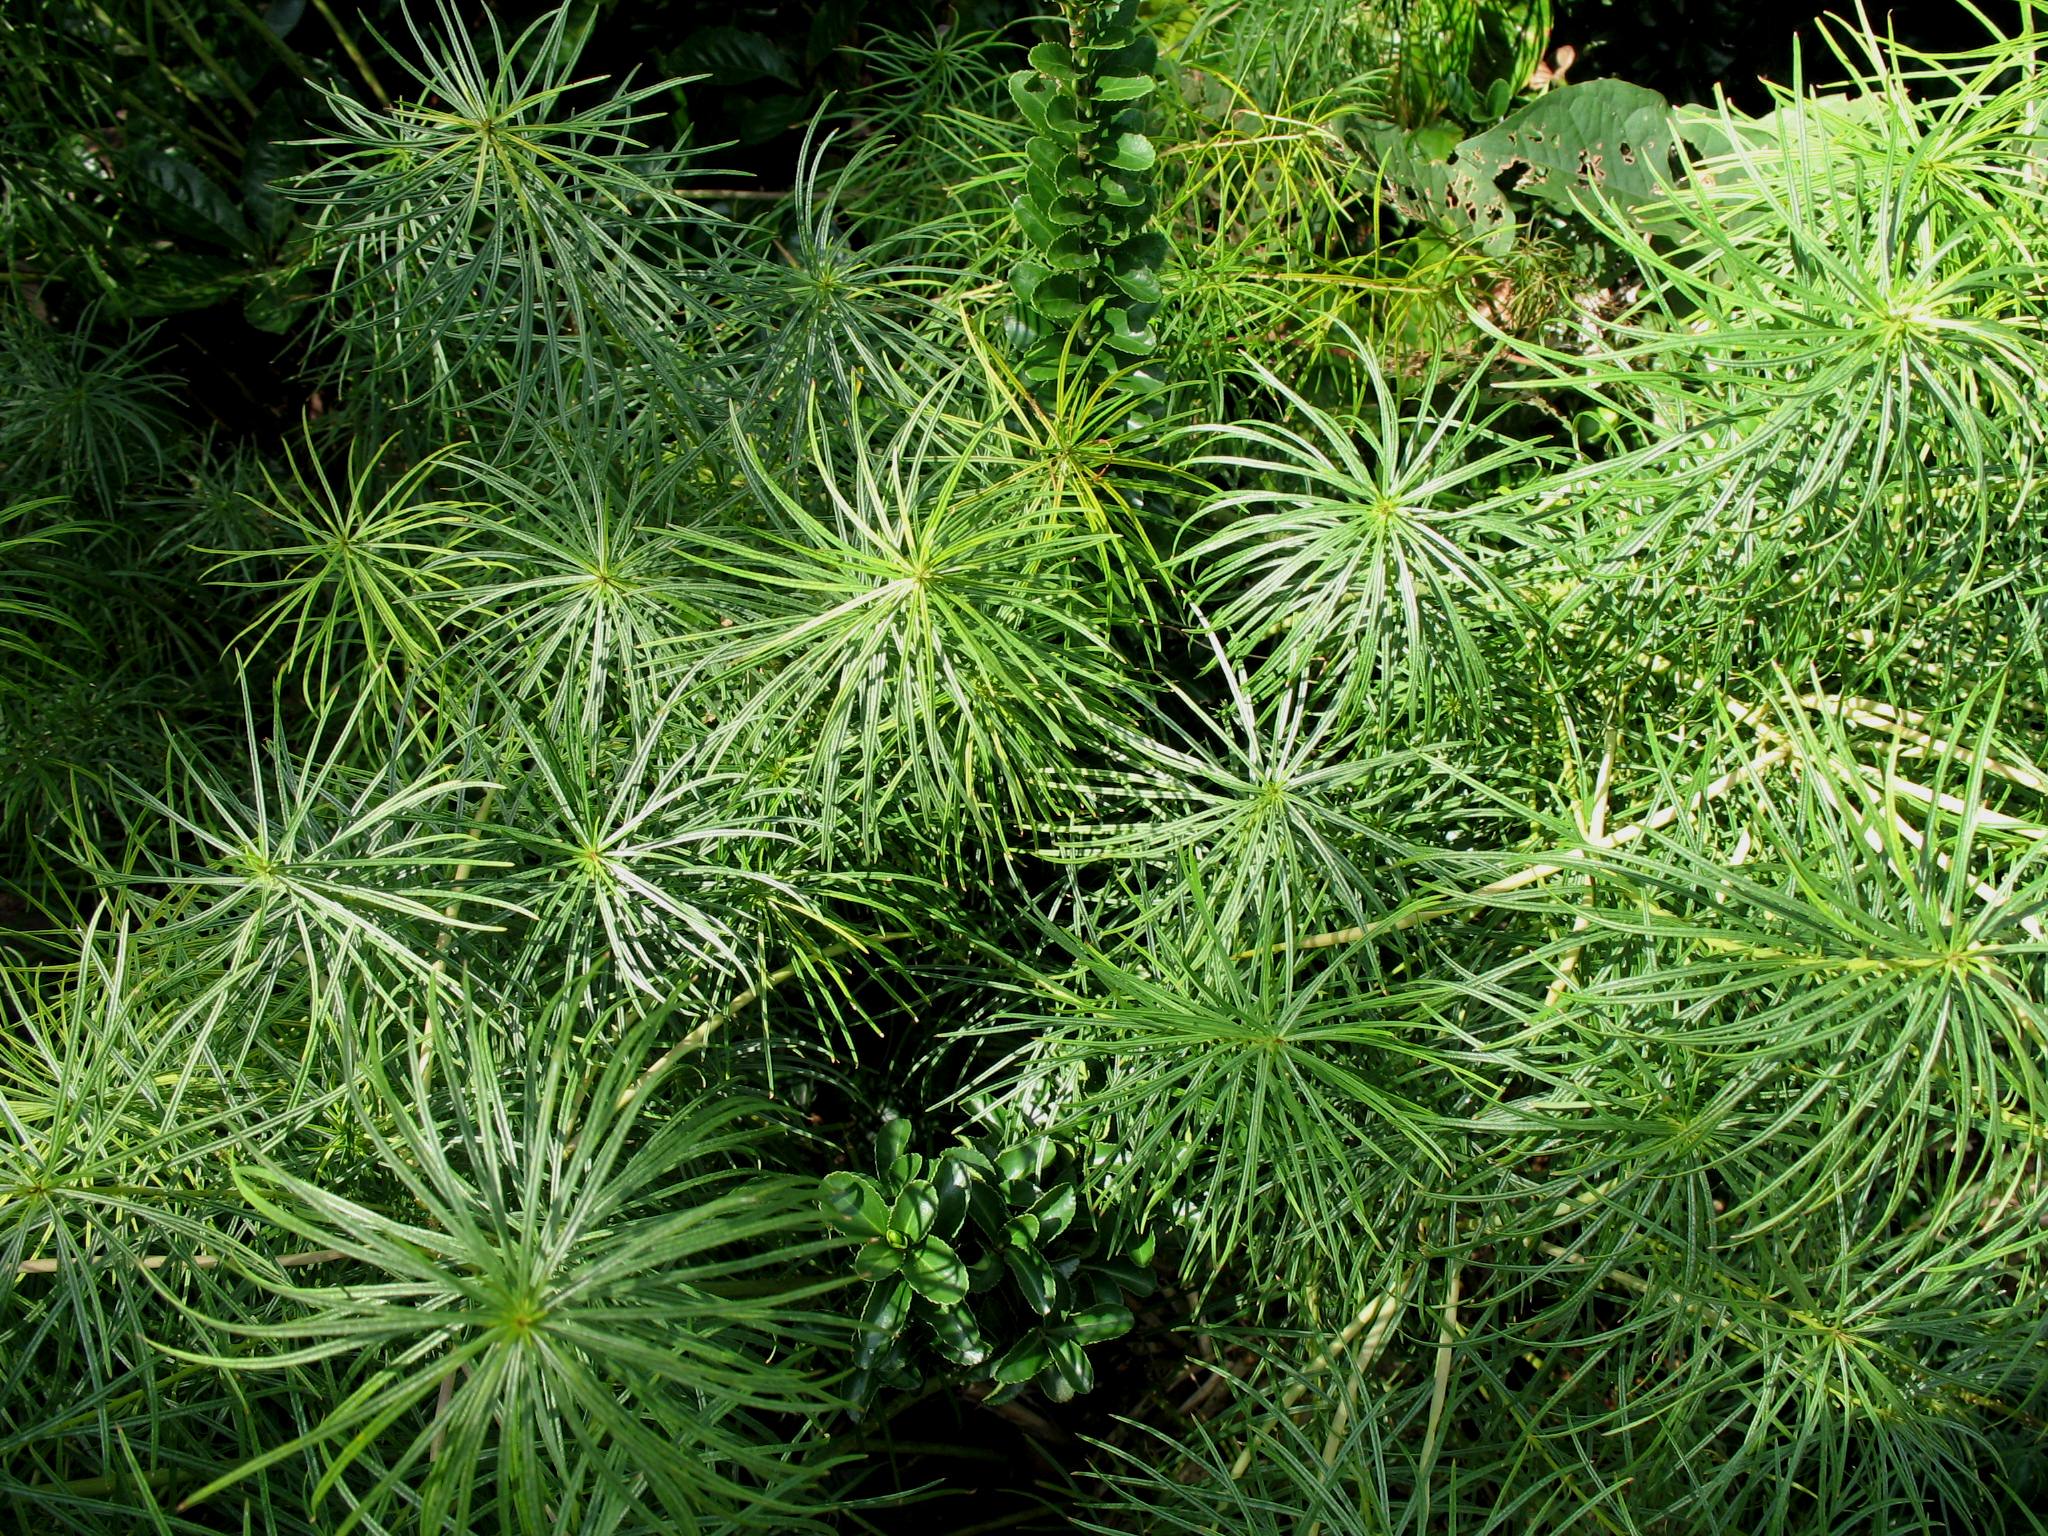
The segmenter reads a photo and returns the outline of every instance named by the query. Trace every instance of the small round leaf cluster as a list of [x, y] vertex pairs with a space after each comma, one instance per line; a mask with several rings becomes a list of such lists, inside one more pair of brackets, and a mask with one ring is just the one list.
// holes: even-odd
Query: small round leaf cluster
[[860, 1241], [853, 1269], [870, 1284], [848, 1397], [863, 1406], [882, 1389], [912, 1387], [922, 1378], [917, 1357], [930, 1352], [969, 1379], [996, 1383], [990, 1401], [1016, 1396], [1034, 1383], [1052, 1400], [1064, 1402], [1094, 1385], [1086, 1346], [1123, 1335], [1134, 1323], [1125, 1298], [1151, 1294], [1153, 1238], [1118, 1241], [1119, 1232], [1098, 1224], [1078, 1191], [1085, 1150], [1040, 1134], [993, 1135], [927, 1157], [909, 1150], [914, 1126], [899, 1117], [886, 1122], [876, 1140], [876, 1178], [840, 1170], [823, 1179], [819, 1201], [828, 1222]]

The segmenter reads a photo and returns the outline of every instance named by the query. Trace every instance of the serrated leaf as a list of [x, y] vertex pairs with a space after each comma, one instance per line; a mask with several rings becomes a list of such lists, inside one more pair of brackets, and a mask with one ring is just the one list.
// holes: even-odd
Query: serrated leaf
[[858, 1237], [872, 1238], [881, 1236], [888, 1224], [888, 1207], [879, 1190], [869, 1181], [856, 1174], [840, 1170], [829, 1175], [821, 1182], [820, 1205], [826, 1220], [831, 1224]]
[[1072, 1314], [1055, 1332], [1055, 1337], [1070, 1338], [1083, 1344], [1090, 1344], [1120, 1337], [1134, 1326], [1135, 1319], [1130, 1310], [1119, 1303], [1094, 1305]]
[[1035, 136], [1026, 143], [1027, 163], [1051, 184], [1064, 192], [1067, 182], [1084, 175], [1079, 159], [1056, 139], [1045, 136]]
[[1156, 305], [1163, 300], [1163, 291], [1156, 275], [1149, 267], [1135, 265], [1127, 270], [1118, 270], [1113, 264], [1110, 269], [1111, 282], [1127, 297], [1144, 305]]
[[1147, 267], [1156, 270], [1164, 265], [1168, 255], [1168, 246], [1165, 237], [1156, 231], [1146, 231], [1138, 234], [1122, 242], [1110, 254], [1111, 263], [1124, 268]]
[[1025, 174], [1025, 194], [1042, 218], [1052, 223], [1051, 211], [1062, 195], [1050, 179], [1046, 177], [1034, 166], [1027, 166]]
[[[975, 1181], [975, 1176], [971, 1169], [953, 1153], [948, 1152], [936, 1160], [931, 1181], [938, 1195], [939, 1205], [934, 1227], [941, 1235], [951, 1238], [960, 1228], [966, 1216], [969, 1193]], [[1047, 275], [1044, 268], [1032, 264], [1037, 273]]]
[[1009, 1384], [1022, 1384], [1030, 1381], [1048, 1366], [1051, 1359], [1049, 1341], [1035, 1334], [1020, 1341], [1004, 1354], [994, 1367], [991, 1373], [997, 1381]]
[[1126, 308], [1112, 305], [1105, 308], [1104, 317], [1108, 330], [1105, 340], [1111, 347], [1128, 356], [1141, 356], [1149, 354], [1156, 347], [1157, 341], [1155, 334], [1147, 324], [1135, 323]]
[[1010, 279], [1013, 291], [1021, 305], [1033, 308], [1040, 285], [1052, 275], [1050, 269], [1037, 261], [1025, 260], [1017, 263], [1012, 267]]
[[1101, 75], [1094, 81], [1094, 92], [1097, 99], [1111, 102], [1139, 100], [1151, 94], [1157, 85], [1151, 75]]
[[1139, 29], [1137, 16], [1134, 10], [1126, 14], [1115, 14], [1104, 17], [1099, 16], [1082, 47], [1089, 54], [1115, 53], [1130, 48], [1146, 35]]
[[1074, 1338], [1054, 1337], [1048, 1340], [1048, 1364], [1038, 1384], [1054, 1402], [1063, 1402], [1091, 1390], [1094, 1383], [1092, 1367], [1083, 1345]]
[[1042, 74], [1063, 82], [1070, 82], [1079, 77], [1072, 56], [1065, 45], [1047, 40], [1032, 47], [1027, 57], [1031, 66]]
[[912, 1123], [908, 1118], [898, 1117], [886, 1120], [876, 1135], [875, 1149], [877, 1171], [886, 1172], [907, 1150], [914, 1131]]
[[1095, 1266], [1101, 1273], [1124, 1291], [1138, 1297], [1149, 1297], [1156, 1290], [1157, 1282], [1149, 1268], [1134, 1261], [1127, 1256], [1099, 1261]]
[[1117, 169], [1138, 172], [1150, 169], [1156, 162], [1156, 152], [1148, 139], [1140, 133], [1124, 132], [1117, 136], [1114, 150], [1105, 157], [1105, 163]]
[[1060, 1185], [1042, 1195], [1028, 1214], [1037, 1226], [1037, 1239], [1047, 1242], [1053, 1241], [1072, 1223], [1078, 1210], [1078, 1201], [1072, 1185]]
[[997, 1158], [997, 1168], [1003, 1180], [1012, 1184], [1035, 1177], [1051, 1164], [1057, 1152], [1047, 1137], [1035, 1137], [1006, 1150]]
[[1074, 231], [1068, 231], [1061, 234], [1049, 245], [1043, 248], [1044, 259], [1056, 272], [1075, 272], [1098, 265], [1099, 257], [1093, 246], [1084, 235]]
[[878, 1286], [871, 1292], [863, 1311], [861, 1321], [864, 1328], [892, 1335], [900, 1328], [909, 1315], [913, 1294], [905, 1282], [899, 1280], [892, 1283]]
[[1103, 175], [1099, 181], [1099, 194], [1104, 202], [1114, 207], [1134, 209], [1144, 207], [1150, 199], [1150, 187], [1144, 178], [1138, 174], [1110, 172]]
[[1050, 1267], [1036, 1251], [1028, 1247], [1013, 1247], [1005, 1249], [1004, 1258], [1028, 1307], [1041, 1316], [1047, 1315], [1052, 1309], [1057, 1291], [1057, 1280]]
[[872, 1288], [862, 1314], [860, 1330], [855, 1345], [854, 1361], [857, 1368], [868, 1369], [888, 1352], [908, 1318], [914, 1293], [902, 1279], [888, 1279]]
[[1047, 106], [1055, 93], [1055, 87], [1045, 78], [1030, 70], [1019, 70], [1008, 76], [1008, 89], [1013, 100], [1036, 133], [1045, 134], [1048, 130]]
[[[1065, 232], [1048, 220], [1032, 198], [1027, 194], [1014, 199], [1012, 205], [1013, 213], [1020, 228], [1030, 242], [1042, 252], [1048, 253]], [[1059, 263], [1047, 263], [1057, 267]]]
[[1153, 76], [1159, 57], [1157, 42], [1149, 33], [1133, 28], [1127, 30], [1122, 40], [1115, 40], [1106, 35], [1098, 39], [1088, 50], [1091, 66], [1100, 76]]
[[[1077, 318], [1086, 310], [1087, 298], [1077, 277], [1070, 273], [1057, 273], [1039, 285], [1034, 294], [1034, 306], [1042, 316], [1051, 321], [1064, 324]], [[1000, 1218], [996, 1224], [999, 1229], [1002, 1224]]]
[[904, 1267], [905, 1259], [903, 1251], [884, 1241], [877, 1240], [863, 1244], [856, 1257], [854, 1270], [862, 1278], [875, 1283], [899, 1273]]
[[934, 1337], [940, 1348], [959, 1364], [971, 1367], [981, 1364], [988, 1356], [988, 1346], [976, 1321], [964, 1304], [957, 1304], [935, 1311], [928, 1320]]
[[949, 1307], [964, 1299], [969, 1290], [969, 1275], [966, 1265], [955, 1251], [939, 1237], [927, 1237], [914, 1252], [904, 1269], [905, 1277], [920, 1295], [937, 1306]]
[[937, 1192], [929, 1182], [919, 1179], [907, 1183], [899, 1193], [889, 1215], [888, 1224], [890, 1232], [911, 1245], [925, 1238], [932, 1228], [937, 1216], [939, 1205]]

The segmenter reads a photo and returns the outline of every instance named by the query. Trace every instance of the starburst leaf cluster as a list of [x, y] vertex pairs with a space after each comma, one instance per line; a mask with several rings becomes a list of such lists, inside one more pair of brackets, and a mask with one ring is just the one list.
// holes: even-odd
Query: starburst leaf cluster
[[2044, 12], [2025, 0], [2015, 28], [1957, 6], [1958, 43], [1832, 21], [1756, 111], [1566, 76], [1589, 6], [1490, 0], [770, 6], [27, 0], [0, 28], [0, 1194], [0, 1506], [40, 1532], [572, 1536], [877, 1530], [1874, 1536], [2039, 1532], [2048, 1499], [2048, 450]]

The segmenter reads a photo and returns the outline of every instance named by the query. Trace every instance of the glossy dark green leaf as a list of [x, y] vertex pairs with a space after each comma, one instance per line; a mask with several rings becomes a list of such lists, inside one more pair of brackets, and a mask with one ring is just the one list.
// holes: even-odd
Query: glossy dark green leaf
[[957, 1161], [985, 1179], [996, 1178], [996, 1169], [991, 1159], [975, 1146], [961, 1145], [950, 1149], [946, 1155], [948, 1159]]
[[1051, 1268], [1037, 1251], [1028, 1247], [1012, 1246], [1004, 1250], [1004, 1260], [1016, 1282], [1025, 1304], [1033, 1311], [1042, 1316], [1051, 1313], [1057, 1294], [1057, 1280]]
[[878, 1171], [886, 1173], [896, 1161], [904, 1155], [908, 1149], [914, 1130], [912, 1123], [908, 1118], [897, 1117], [887, 1120], [877, 1133], [875, 1145], [876, 1164]]
[[1129, 101], [1142, 99], [1154, 92], [1156, 81], [1149, 75], [1103, 75], [1096, 78], [1094, 86], [1097, 99], [1108, 101]]
[[1012, 1183], [1035, 1177], [1051, 1164], [1057, 1152], [1049, 1138], [1040, 1136], [1006, 1150], [997, 1158], [997, 1168], [1004, 1181]]
[[1001, 1357], [991, 1372], [997, 1381], [1008, 1384], [1019, 1384], [1029, 1382], [1049, 1366], [1051, 1357], [1049, 1341], [1039, 1334], [1032, 1334], [1021, 1340]]
[[1062, 82], [1070, 82], [1078, 78], [1073, 58], [1068, 49], [1060, 43], [1048, 41], [1035, 45], [1028, 54], [1029, 64], [1040, 73]]
[[[1050, 321], [1064, 324], [1080, 317], [1086, 310], [1087, 300], [1077, 276], [1071, 273], [1059, 273], [1053, 275], [1037, 287], [1034, 294], [1034, 304], [1040, 314]], [[1000, 1229], [1005, 1218], [1001, 1197], [989, 1190], [990, 1208], [994, 1215], [994, 1229]]]
[[1120, 41], [1105, 34], [1096, 45], [1086, 50], [1090, 66], [1099, 76], [1118, 77], [1152, 76], [1159, 58], [1156, 40], [1140, 28], [1126, 29]]
[[1114, 208], [1125, 209], [1142, 209], [1150, 202], [1151, 188], [1144, 178], [1132, 173], [1104, 172], [1098, 182], [1098, 193], [1103, 202]]
[[1099, 263], [1099, 256], [1094, 246], [1083, 233], [1068, 229], [1059, 234], [1047, 245], [1041, 248], [1045, 263], [1056, 271], [1073, 272], [1093, 267]]
[[1051, 179], [1045, 176], [1034, 166], [1028, 166], [1025, 177], [1025, 197], [1040, 216], [1049, 223], [1058, 223], [1051, 217], [1051, 210], [1059, 201], [1062, 195]]
[[1091, 1390], [1094, 1383], [1093, 1370], [1084, 1346], [1073, 1338], [1055, 1336], [1047, 1340], [1049, 1359], [1046, 1369], [1039, 1378], [1039, 1385], [1054, 1402], [1063, 1402]]
[[1118, 135], [1113, 150], [1104, 157], [1106, 163], [1118, 169], [1137, 172], [1149, 170], [1156, 162], [1156, 152], [1152, 144], [1144, 135], [1134, 132], [1123, 132]]
[[914, 1245], [931, 1231], [938, 1213], [939, 1201], [937, 1191], [930, 1182], [920, 1179], [909, 1181], [900, 1191], [888, 1216], [888, 1229], [891, 1235], [900, 1237], [908, 1244]]
[[1095, 1266], [1108, 1279], [1124, 1291], [1139, 1297], [1151, 1296], [1158, 1284], [1148, 1265], [1135, 1262], [1128, 1256], [1119, 1256], [1098, 1261]]
[[1048, 1242], [1057, 1238], [1073, 1221], [1078, 1210], [1078, 1201], [1073, 1185], [1064, 1184], [1047, 1191], [1032, 1208], [1030, 1214], [1037, 1224], [1037, 1239]]
[[873, 1287], [862, 1312], [860, 1329], [855, 1342], [854, 1363], [859, 1368], [871, 1367], [887, 1353], [908, 1319], [914, 1294], [909, 1285], [900, 1279], [885, 1279]]
[[[931, 1183], [938, 1195], [938, 1209], [933, 1229], [950, 1240], [960, 1230], [967, 1212], [970, 1193], [976, 1181], [976, 1174], [956, 1153], [950, 1151], [936, 1159], [932, 1171]], [[1042, 267], [1037, 270], [1042, 275], [1048, 275]]]
[[1072, 149], [1091, 126], [1081, 114], [1073, 96], [1068, 92], [1056, 88], [1047, 100], [1043, 132]]
[[1083, 51], [1092, 55], [1115, 54], [1132, 47], [1136, 40], [1145, 35], [1140, 28], [1136, 11], [1125, 14], [1120, 6], [1117, 12], [1108, 15], [1098, 13], [1083, 45]]
[[1112, 1303], [1094, 1305], [1071, 1314], [1054, 1332], [1054, 1336], [1071, 1339], [1083, 1344], [1092, 1344], [1122, 1336], [1134, 1326], [1135, 1319], [1129, 1309], [1119, 1304]]
[[879, 1237], [888, 1225], [888, 1206], [880, 1192], [871, 1181], [851, 1172], [839, 1171], [829, 1175], [821, 1183], [820, 1204], [827, 1221], [842, 1230], [863, 1238]]
[[[1016, 221], [1028, 240], [1042, 253], [1049, 253], [1053, 247], [1064, 235], [1064, 230], [1047, 219], [1029, 195], [1013, 199], [1012, 208]], [[1061, 264], [1048, 262], [1047, 265], [1056, 267]]]
[[979, 1365], [988, 1357], [989, 1347], [975, 1318], [962, 1302], [933, 1311], [928, 1321], [934, 1338], [942, 1350], [957, 1363], [970, 1367]]
[[1027, 142], [1027, 161], [1050, 185], [1063, 192], [1074, 179], [1083, 177], [1082, 165], [1071, 150], [1056, 139], [1046, 136], [1035, 136]]
[[1156, 335], [1148, 325], [1134, 322], [1128, 311], [1123, 307], [1113, 305], [1105, 307], [1104, 318], [1107, 328], [1106, 340], [1111, 347], [1128, 356], [1143, 356], [1154, 350], [1157, 344]]
[[1035, 132], [1042, 134], [1048, 131], [1047, 105], [1056, 97], [1056, 88], [1053, 83], [1031, 70], [1021, 70], [1012, 73], [1008, 78], [1007, 85], [1012, 99]]
[[1121, 269], [1112, 265], [1109, 272], [1112, 282], [1128, 298], [1144, 305], [1155, 305], [1163, 299], [1163, 292], [1155, 272], [1144, 266], [1133, 266]]
[[1043, 263], [1026, 259], [1012, 266], [1010, 281], [1019, 303], [1027, 307], [1034, 307], [1037, 293], [1045, 280], [1053, 274]]
[[1007, 1270], [1002, 1261], [1000, 1250], [992, 1248], [983, 1252], [969, 1266], [969, 1292], [985, 1292], [998, 1289], [1007, 1275]]
[[899, 1330], [909, 1315], [914, 1293], [901, 1279], [874, 1287], [864, 1307], [861, 1320], [864, 1328], [891, 1334]]
[[884, 1240], [875, 1240], [862, 1244], [855, 1261], [855, 1271], [862, 1278], [875, 1283], [900, 1272], [905, 1266], [905, 1250]]
[[937, 1306], [952, 1306], [965, 1298], [970, 1288], [967, 1266], [955, 1251], [939, 1237], [926, 1237], [913, 1252], [903, 1271], [905, 1277], [918, 1293]]

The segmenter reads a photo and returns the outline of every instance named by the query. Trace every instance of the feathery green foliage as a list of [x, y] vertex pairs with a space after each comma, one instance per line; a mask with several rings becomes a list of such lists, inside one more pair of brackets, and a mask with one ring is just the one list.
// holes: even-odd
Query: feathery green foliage
[[1761, 115], [1563, 75], [1581, 8], [1489, 0], [1276, 0], [756, 7], [32, 0], [0, 37], [0, 1507], [52, 1533], [601, 1533], [1044, 1529], [1171, 1533], [2040, 1533], [2048, 1485], [2048, 556], [2039, 509], [2048, 356], [2040, 9], [1939, 53], [1836, 22]]

